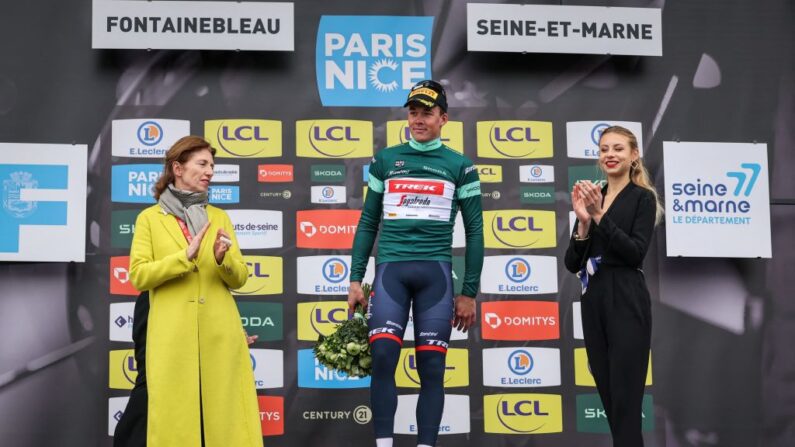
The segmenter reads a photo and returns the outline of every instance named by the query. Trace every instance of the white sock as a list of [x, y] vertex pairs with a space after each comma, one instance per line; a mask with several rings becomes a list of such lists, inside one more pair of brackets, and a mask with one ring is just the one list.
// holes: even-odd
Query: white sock
[[392, 447], [393, 445], [393, 438], [378, 438], [380, 439], [376, 439], [376, 446], [379, 447]]
[[429, 445], [424, 444], [420, 444], [422, 445], [418, 445], [417, 447], [434, 447]]

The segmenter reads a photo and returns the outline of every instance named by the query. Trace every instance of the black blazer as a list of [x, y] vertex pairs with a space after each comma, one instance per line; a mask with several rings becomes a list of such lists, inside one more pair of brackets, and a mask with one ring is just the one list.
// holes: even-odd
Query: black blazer
[[[578, 221], [576, 221], [564, 261], [566, 268], [574, 274], [581, 269], [589, 257], [602, 256], [601, 265], [636, 268], [641, 268], [654, 229], [656, 212], [656, 202], [652, 192], [631, 182], [618, 194], [598, 225], [593, 220], [589, 226], [588, 239], [581, 241], [574, 240], [573, 234], [577, 231]], [[607, 185], [602, 190], [603, 198], [607, 191]]]

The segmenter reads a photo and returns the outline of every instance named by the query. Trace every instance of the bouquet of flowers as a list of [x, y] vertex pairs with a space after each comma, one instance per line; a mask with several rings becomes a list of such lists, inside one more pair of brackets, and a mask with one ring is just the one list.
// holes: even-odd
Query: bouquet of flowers
[[[368, 326], [361, 305], [357, 305], [352, 318], [337, 326], [334, 333], [325, 337], [321, 335], [313, 350], [316, 357], [320, 363], [331, 369], [343, 372], [350, 377], [365, 377], [370, 375], [372, 370], [372, 359], [368, 337]], [[363, 283], [362, 288], [365, 296], [369, 297], [371, 293], [371, 286]]]

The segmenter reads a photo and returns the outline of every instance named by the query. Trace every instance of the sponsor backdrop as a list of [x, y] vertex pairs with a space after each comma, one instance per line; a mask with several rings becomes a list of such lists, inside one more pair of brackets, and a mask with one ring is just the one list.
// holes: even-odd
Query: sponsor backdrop
[[[0, 263], [0, 444], [19, 446], [109, 446], [138, 371], [131, 349], [136, 291], [129, 282], [129, 250], [138, 213], [153, 202], [150, 189], [162, 171], [162, 154], [181, 135], [202, 134], [218, 149], [210, 202], [228, 211], [251, 274], [245, 287], [233, 291], [245, 330], [259, 336], [250, 353], [266, 446], [370, 446], [372, 424], [367, 379], [350, 378], [319, 365], [310, 353], [314, 342], [345, 319], [352, 240], [366, 193], [367, 165], [375, 152], [409, 139], [402, 105], [411, 84], [426, 77], [441, 80], [448, 92], [450, 119], [441, 136], [447, 145], [475, 160], [482, 184], [486, 247], [477, 325], [468, 335], [454, 330], [445, 370], [446, 399], [439, 446], [609, 446], [607, 421], [587, 365], [582, 335], [579, 283], [561, 262], [571, 233], [570, 190], [576, 180], [604, 181], [595, 165], [600, 131], [616, 123], [633, 130], [667, 209], [665, 220], [655, 233], [644, 267], [653, 302], [654, 330], [642, 425], [647, 446], [795, 446], [793, 330], [790, 275], [795, 241], [792, 202], [795, 163], [792, 10], [788, 0], [689, 2], [583, 0], [565, 5], [470, 1], [306, 1], [298, 2], [46, 0], [50, 20], [42, 21], [38, 2], [12, 2], [0, 19], [0, 119], [2, 259], [79, 262]], [[397, 446], [413, 446], [418, 385], [411, 326], [398, 365]], [[463, 276], [464, 233], [459, 217], [454, 235], [453, 270], [457, 289]], [[87, 172], [73, 171], [64, 155], [70, 150], [83, 157]], [[61, 190], [78, 188], [86, 177], [85, 207]], [[46, 259], [22, 254], [42, 249]], [[27, 171], [8, 166], [25, 162]]]

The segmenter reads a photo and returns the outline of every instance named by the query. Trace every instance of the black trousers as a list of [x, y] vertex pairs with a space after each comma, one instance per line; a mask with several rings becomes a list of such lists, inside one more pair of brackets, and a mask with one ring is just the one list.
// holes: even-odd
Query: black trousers
[[149, 308], [149, 293], [145, 291], [140, 294], [135, 303], [133, 321], [133, 336], [136, 364], [138, 371], [135, 385], [132, 391], [126, 408], [116, 427], [114, 434], [114, 447], [145, 447], [147, 438], [147, 421], [148, 397], [146, 379], [145, 351], [146, 345], [146, 333]]
[[591, 280], [588, 289], [581, 302], [584, 338], [590, 368], [606, 413], [613, 438], [613, 447], [643, 447], [642, 429], [642, 403], [649, 359], [651, 332], [651, 319], [650, 298], [642, 273], [636, 269], [603, 266]]

